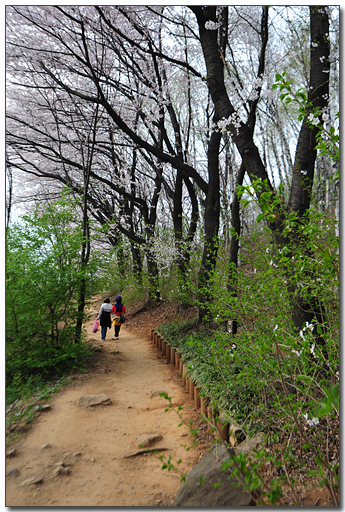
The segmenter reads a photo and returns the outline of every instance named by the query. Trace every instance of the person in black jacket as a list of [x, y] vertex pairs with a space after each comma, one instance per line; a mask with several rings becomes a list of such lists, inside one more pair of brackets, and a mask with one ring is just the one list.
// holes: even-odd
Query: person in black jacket
[[121, 315], [125, 315], [125, 307], [122, 303], [122, 297], [118, 295], [115, 299], [115, 303], [113, 306], [113, 321], [115, 328], [114, 338], [115, 340], [119, 339], [119, 334], [121, 326], [121, 322], [120, 321]]
[[104, 303], [101, 306], [99, 313], [97, 317], [100, 321], [101, 329], [101, 337], [102, 341], [106, 341], [105, 340], [107, 329], [111, 327], [111, 315], [113, 308], [112, 304], [110, 304], [110, 300], [108, 297], [104, 299]]

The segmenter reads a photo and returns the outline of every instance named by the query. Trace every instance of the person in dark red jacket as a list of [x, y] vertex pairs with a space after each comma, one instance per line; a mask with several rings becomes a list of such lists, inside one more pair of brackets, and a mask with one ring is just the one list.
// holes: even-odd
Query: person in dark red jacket
[[112, 312], [114, 316], [113, 317], [113, 321], [115, 328], [115, 333], [114, 338], [115, 340], [119, 339], [119, 334], [121, 326], [120, 317], [120, 316], [125, 314], [125, 307], [122, 303], [122, 298], [121, 296], [117, 296], [116, 298], [115, 296], [115, 305], [114, 303], [113, 308]]

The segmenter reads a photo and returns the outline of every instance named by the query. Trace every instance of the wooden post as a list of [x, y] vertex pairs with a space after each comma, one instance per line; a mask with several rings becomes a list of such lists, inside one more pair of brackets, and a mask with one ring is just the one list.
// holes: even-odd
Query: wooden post
[[172, 365], [176, 365], [175, 364], [176, 348], [174, 347], [170, 347], [170, 362]]
[[201, 411], [207, 418], [207, 412], [206, 397], [200, 397], [200, 405]]
[[182, 382], [184, 386], [186, 386], [187, 374], [187, 368], [185, 364], [183, 364], [182, 367]]
[[194, 388], [194, 399], [196, 408], [200, 408], [200, 404], [199, 391], [196, 385]]
[[218, 429], [218, 433], [223, 440], [228, 441], [228, 437], [229, 423], [224, 423], [220, 420], [217, 424]]
[[162, 350], [162, 355], [165, 356], [166, 354], [166, 344], [167, 346], [166, 340], [165, 342], [162, 338], [161, 340]]
[[189, 382], [189, 395], [192, 400], [194, 400], [194, 383], [191, 378]]
[[166, 343], [166, 358], [167, 362], [170, 362], [170, 347], [169, 343]]
[[153, 335], [154, 331], [152, 328], [150, 331], [150, 340], [154, 340]]
[[228, 429], [228, 439], [232, 447], [235, 447], [246, 439], [246, 436], [242, 428], [237, 425], [233, 424], [231, 424]]
[[175, 351], [175, 366], [178, 371], [179, 369], [179, 364], [180, 364], [179, 362], [181, 357], [179, 352], [177, 351]]
[[209, 405], [207, 407], [207, 417], [211, 422], [212, 423], [208, 423], [208, 429], [213, 432], [214, 430], [215, 423], [214, 418], [215, 414], [214, 413], [213, 406]]

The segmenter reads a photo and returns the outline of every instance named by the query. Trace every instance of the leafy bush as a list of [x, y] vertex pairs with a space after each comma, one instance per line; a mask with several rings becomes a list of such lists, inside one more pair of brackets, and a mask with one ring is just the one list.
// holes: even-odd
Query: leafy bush
[[[311, 454], [316, 469], [306, 473], [310, 476], [319, 476], [319, 483], [329, 489], [333, 503], [337, 503], [336, 490], [338, 486], [339, 402], [339, 310], [338, 306], [339, 274], [339, 243], [335, 221], [331, 209], [325, 216], [312, 207], [304, 218], [298, 219], [295, 214], [285, 214], [282, 225], [284, 234], [292, 241], [284, 247], [277, 247], [269, 230], [264, 227], [248, 235], [241, 243], [241, 266], [237, 269], [229, 268], [222, 253], [212, 279], [214, 301], [209, 306], [213, 321], [208, 323], [208, 330], [191, 324], [174, 324], [161, 326], [158, 331], [182, 353], [190, 375], [202, 389], [204, 394], [211, 397], [216, 408], [227, 413], [244, 428], [249, 436], [258, 431], [264, 431], [273, 443], [281, 443], [276, 455], [269, 456], [264, 452], [260, 453], [261, 460], [270, 460], [277, 470], [277, 479], [272, 480], [271, 487], [266, 494], [273, 504], [281, 494], [283, 484], [292, 488], [296, 481], [290, 474], [297, 468], [307, 467], [304, 458], [300, 461], [294, 446], [300, 446], [300, 458], [305, 453]], [[237, 320], [240, 329], [235, 337], [223, 330], [226, 320]], [[228, 286], [227, 276], [236, 280], [236, 297]], [[300, 328], [293, 321], [293, 314], [300, 308]], [[329, 443], [335, 446], [335, 451], [329, 459]], [[246, 192], [256, 198], [252, 188], [247, 187]], [[267, 201], [267, 216], [273, 214]], [[327, 435], [332, 431], [332, 439]]]
[[86, 278], [88, 295], [97, 285], [96, 273], [99, 261], [94, 253], [87, 267], [83, 272], [80, 260], [80, 253], [82, 242], [82, 227], [75, 223], [77, 205], [65, 192], [60, 199], [42, 209], [36, 208], [32, 214], [22, 216], [17, 224], [7, 230], [6, 251], [6, 385], [10, 387], [15, 383], [15, 388], [32, 378], [38, 376], [45, 379], [65, 372], [82, 364], [87, 352], [85, 344], [74, 345], [77, 308], [77, 299], [82, 278]]

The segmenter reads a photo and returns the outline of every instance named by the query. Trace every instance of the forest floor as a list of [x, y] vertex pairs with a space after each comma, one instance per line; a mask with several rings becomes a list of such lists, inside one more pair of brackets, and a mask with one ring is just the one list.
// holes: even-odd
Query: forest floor
[[[91, 318], [86, 325], [88, 340], [97, 350], [89, 359], [87, 372], [70, 375], [67, 386], [60, 389], [47, 404], [47, 410], [38, 414], [33, 422], [8, 444], [7, 453], [12, 450], [12, 456], [6, 458], [6, 507], [77, 507], [173, 506], [176, 493], [180, 486], [180, 473], [189, 472], [212, 444], [212, 437], [200, 417], [200, 413], [182, 385], [180, 376], [173, 366], [169, 365], [150, 341], [150, 329], [176, 318], [176, 306], [162, 305], [153, 311], [131, 316], [131, 311], [127, 311], [127, 322], [121, 327], [120, 340], [113, 340], [113, 330], [108, 330], [105, 342], [100, 340], [100, 331], [93, 335], [92, 328], [102, 300], [98, 300], [90, 310]], [[300, 503], [304, 506], [330, 506], [327, 490], [310, 485], [300, 487]], [[77, 402], [82, 395], [105, 395], [111, 400], [110, 404], [91, 407], [80, 407]], [[164, 448], [157, 453], [142, 453], [127, 457], [139, 451], [140, 436], [148, 437], [159, 436], [151, 449]], [[185, 424], [179, 426], [180, 419], [174, 410], [165, 413], [168, 403], [160, 394], [166, 391], [175, 407], [182, 405]], [[170, 455], [174, 464], [180, 459], [179, 472], [162, 470], [162, 453], [166, 461]], [[189, 422], [200, 429], [197, 446], [192, 444], [194, 439], [189, 430]], [[195, 316], [195, 309], [183, 312], [184, 317]], [[277, 506], [287, 506], [288, 502], [280, 501]]]

